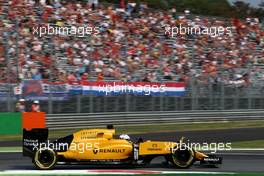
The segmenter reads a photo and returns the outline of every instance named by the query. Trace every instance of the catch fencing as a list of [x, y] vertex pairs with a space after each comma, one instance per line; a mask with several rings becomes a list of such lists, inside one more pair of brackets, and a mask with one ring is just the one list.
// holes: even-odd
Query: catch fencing
[[[264, 85], [260, 84], [253, 84], [249, 86], [242, 86], [240, 87], [232, 85], [210, 84], [206, 84], [195, 83], [187, 85], [185, 95], [181, 96], [174, 96], [128, 95], [107, 96], [85, 95], [80, 94], [74, 95], [69, 95], [63, 100], [56, 100], [52, 94], [46, 94], [46, 100], [37, 99], [40, 100], [41, 110], [49, 114], [72, 113], [92, 113], [125, 112], [130, 113], [130, 112], [153, 111], [182, 111], [205, 110], [217, 110], [256, 109], [264, 109]], [[14, 112], [16, 103], [20, 97], [19, 95], [14, 95], [14, 88], [7, 84], [0, 84], [0, 112]], [[30, 105], [32, 104], [32, 100], [27, 100], [26, 105], [26, 110], [30, 112]]]

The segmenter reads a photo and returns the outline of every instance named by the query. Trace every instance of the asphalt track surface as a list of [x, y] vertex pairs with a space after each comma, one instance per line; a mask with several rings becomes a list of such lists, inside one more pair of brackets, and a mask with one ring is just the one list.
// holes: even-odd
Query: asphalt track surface
[[[195, 163], [191, 168], [183, 170], [181, 169], [176, 169], [170, 165], [165, 165], [161, 163], [165, 160], [161, 157], [153, 160], [153, 161], [150, 165], [142, 167], [127, 166], [99, 165], [90, 165], [58, 166], [54, 169], [69, 169], [73, 170], [84, 169], [122, 169], [143, 170], [176, 171], [198, 171], [221, 172], [255, 172], [264, 173], [264, 151], [228, 151], [230, 152], [219, 153], [216, 155], [223, 157], [223, 164], [219, 168], [215, 168], [205, 167], [198, 164], [200, 163]], [[226, 142], [231, 142], [253, 140], [259, 140], [264, 139], [264, 128], [247, 128], [245, 129], [232, 129], [204, 131], [187, 131], [155, 133], [156, 132], [145, 134], [137, 134], [131, 135], [132, 139], [137, 140], [140, 136], [144, 139], [156, 140], [169, 141], [177, 141], [182, 136], [184, 136], [192, 142]], [[0, 153], [0, 170], [35, 170], [35, 169], [30, 159], [22, 156], [22, 153]], [[6, 143], [0, 142], [0, 146], [16, 146], [22, 142], [8, 142]]]
[[[73, 165], [69, 166], [64, 165], [56, 166], [55, 169], [58, 170], [66, 170], [64, 169], [77, 170], [84, 169], [88, 170], [109, 169], [116, 170], [120, 169], [137, 170], [165, 171], [185, 171], [218, 172], [251, 172], [264, 173], [264, 152], [258, 153], [244, 153], [246, 152], [241, 153], [235, 152], [236, 153], [222, 154], [218, 155], [223, 157], [223, 163], [220, 167], [216, 168], [207, 167], [199, 165], [199, 163], [195, 163], [191, 168], [187, 169], [179, 169], [175, 168], [171, 165], [166, 165], [162, 164], [163, 158], [158, 158], [154, 159], [150, 165], [142, 167], [140, 166], [130, 166], [122, 165], [124, 166], [116, 165]], [[22, 157], [22, 153], [0, 153], [0, 171], [3, 170], [36, 170], [28, 157]]]

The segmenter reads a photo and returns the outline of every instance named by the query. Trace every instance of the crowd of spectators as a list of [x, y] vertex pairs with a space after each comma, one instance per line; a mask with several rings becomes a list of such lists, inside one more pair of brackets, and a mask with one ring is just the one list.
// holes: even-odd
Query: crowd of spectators
[[[219, 82], [227, 84], [241, 84], [246, 85], [255, 80], [264, 80], [264, 71], [261, 66], [264, 62], [264, 31], [263, 24], [257, 19], [251, 18], [243, 20], [233, 19], [225, 19], [217, 17], [204, 17], [193, 15], [188, 10], [182, 13], [177, 13], [177, 8], [170, 11], [156, 11], [148, 9], [147, 5], [142, 5], [137, 12], [134, 3], [127, 4], [111, 5], [100, 4], [96, 1], [61, 1], [57, 0], [51, 3], [29, 0], [16, 0], [8, 1], [2, 0], [0, 7], [0, 80], [4, 82], [14, 82], [26, 79], [45, 80], [64, 82], [74, 82], [90, 80], [150, 81], [148, 82], [167, 81], [185, 82], [196, 81], [207, 83], [214, 83]], [[100, 32], [96, 35], [86, 35], [82, 37], [71, 35], [50, 35], [40, 36], [33, 33], [33, 28], [47, 25], [52, 24], [57, 26], [98, 27]], [[211, 27], [232, 27], [232, 33], [214, 37], [207, 35], [196, 35], [192, 34], [182, 35], [172, 38], [169, 34], [165, 34], [165, 27], [178, 25], [188, 26]]]

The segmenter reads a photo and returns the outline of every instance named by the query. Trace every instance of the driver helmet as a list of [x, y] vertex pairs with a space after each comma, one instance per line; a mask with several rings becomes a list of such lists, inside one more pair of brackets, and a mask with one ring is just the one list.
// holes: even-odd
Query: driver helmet
[[39, 101], [38, 100], [34, 100], [33, 103], [34, 104], [39, 104]]
[[122, 134], [118, 137], [121, 139], [130, 140], [130, 137], [126, 134]]

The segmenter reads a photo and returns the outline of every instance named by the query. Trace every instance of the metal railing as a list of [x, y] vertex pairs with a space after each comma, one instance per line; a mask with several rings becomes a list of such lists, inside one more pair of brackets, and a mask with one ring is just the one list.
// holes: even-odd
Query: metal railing
[[189, 112], [181, 111], [168, 111], [162, 112], [156, 111], [125, 113], [93, 113], [71, 114], [48, 114], [46, 118], [46, 123], [48, 128], [53, 129], [73, 129], [95, 127], [104, 127], [109, 124], [112, 124], [116, 126], [126, 126], [162, 124], [180, 124], [203, 123], [208, 123], [221, 122], [240, 120], [264, 120], [264, 110], [239, 110], [237, 111], [187, 111]]

